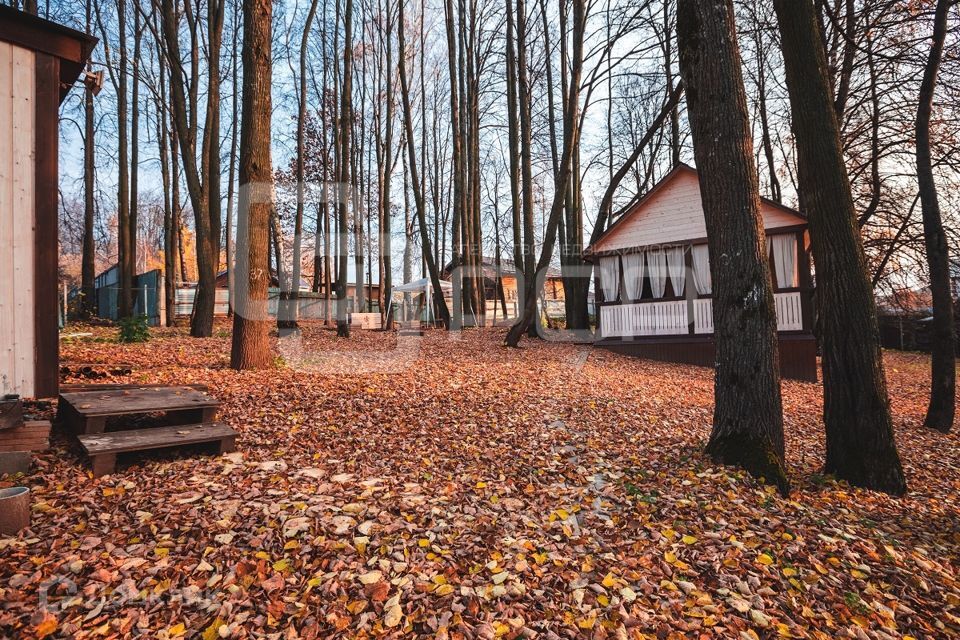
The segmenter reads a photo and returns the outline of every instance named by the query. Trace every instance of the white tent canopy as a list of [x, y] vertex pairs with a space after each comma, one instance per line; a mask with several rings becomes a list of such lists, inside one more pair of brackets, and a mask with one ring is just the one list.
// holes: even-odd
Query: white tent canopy
[[[392, 287], [392, 292], [397, 293], [426, 293], [432, 290], [432, 283], [430, 278], [423, 278]], [[453, 287], [450, 281], [440, 280], [441, 289], [445, 295], [452, 294]]]
[[[424, 295], [422, 308], [426, 317], [422, 319], [429, 321], [433, 319], [433, 310], [431, 302], [433, 287], [432, 282], [430, 278], [422, 278], [417, 280], [392, 287], [390, 305], [393, 306], [396, 294], [420, 294]], [[452, 282], [441, 280], [440, 285], [444, 297], [448, 297], [452, 296], [453, 290]], [[401, 309], [406, 309], [406, 302]]]

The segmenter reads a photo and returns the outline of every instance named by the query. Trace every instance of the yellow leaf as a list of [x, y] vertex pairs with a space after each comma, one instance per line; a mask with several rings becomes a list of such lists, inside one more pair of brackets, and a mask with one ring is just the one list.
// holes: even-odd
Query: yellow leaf
[[788, 626], [782, 623], [777, 623], [776, 627], [778, 635], [782, 637], [789, 638], [793, 637]]
[[219, 640], [219, 631], [220, 627], [226, 625], [225, 621], [218, 617], [203, 631], [202, 640]]
[[788, 577], [793, 577], [797, 575], [798, 573], [796, 569], [789, 567], [783, 569], [783, 572], [784, 576]]
[[767, 554], [763, 552], [757, 559], [758, 562], [764, 565], [772, 565], [774, 562], [773, 558]]
[[694, 544], [697, 540], [698, 539], [694, 536], [690, 535], [683, 535], [682, 540], [685, 544], [690, 545]]
[[57, 619], [53, 615], [48, 615], [35, 627], [36, 638], [43, 638], [55, 632], [58, 625]]
[[675, 554], [670, 551], [664, 552], [664, 559], [668, 564], [672, 564], [676, 562], [677, 558]]
[[178, 624], [173, 626], [168, 629], [168, 635], [171, 637], [176, 637], [184, 634], [186, 630], [185, 626], [182, 622]]
[[430, 543], [429, 539], [423, 538], [422, 538], [418, 540], [418, 546], [422, 548], [429, 547]]
[[170, 549], [166, 547], [157, 547], [154, 551], [156, 556], [160, 558], [166, 557], [169, 553]]
[[436, 589], [434, 593], [439, 596], [444, 596], [449, 595], [454, 592], [454, 586], [447, 584], [440, 584]]
[[606, 574], [602, 581], [602, 585], [607, 588], [614, 588], [617, 584], [617, 580], [615, 576], [611, 573]]
[[286, 570], [290, 567], [290, 563], [289, 559], [284, 558], [284, 559], [274, 562], [272, 566], [275, 571], [281, 571], [281, 572]]
[[346, 608], [349, 612], [355, 615], [359, 614], [361, 612], [366, 608], [367, 604], [366, 600], [356, 600], [349, 603]]

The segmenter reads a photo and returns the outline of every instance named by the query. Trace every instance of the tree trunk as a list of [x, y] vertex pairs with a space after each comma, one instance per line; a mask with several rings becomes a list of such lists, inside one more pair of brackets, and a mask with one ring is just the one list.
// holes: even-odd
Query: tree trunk
[[775, 0], [797, 149], [799, 185], [806, 206], [816, 269], [823, 356], [824, 398], [824, 419], [826, 431], [826, 470], [855, 485], [902, 495], [906, 486], [894, 438], [880, 348], [875, 303], [866, 271], [866, 261], [856, 223], [855, 210], [841, 147], [824, 52], [812, 0]]
[[338, 219], [339, 223], [338, 236], [337, 313], [336, 317], [337, 333], [338, 337], [349, 337], [350, 331], [347, 316], [348, 225], [348, 211], [350, 199], [351, 167], [352, 97], [352, 24], [353, 0], [346, 0], [344, 17], [343, 72], [340, 90], [341, 104], [339, 118], [340, 130], [338, 156], [339, 169], [337, 203]]
[[243, 0], [244, 27], [243, 32], [243, 90], [240, 152], [237, 251], [237, 274], [238, 294], [235, 299], [231, 357], [231, 367], [238, 370], [264, 368], [270, 366], [269, 323], [267, 308], [267, 293], [269, 278], [268, 251], [268, 224], [273, 205], [273, 173], [271, 159], [271, 85], [272, 79], [271, 40], [272, 0]]
[[[572, 179], [574, 160], [580, 139], [580, 115], [579, 106], [583, 59], [584, 37], [587, 19], [587, 6], [585, 0], [572, 0], [573, 26], [571, 35], [572, 49], [569, 84], [564, 99], [566, 106], [563, 116], [563, 147], [558, 178], [555, 183], [554, 194], [544, 234], [542, 250], [538, 261], [529, 270], [534, 274], [544, 274], [550, 265], [558, 228], [563, 215], [568, 195], [567, 190]], [[508, 332], [505, 342], [508, 346], [516, 347], [523, 333], [537, 334], [539, 320], [537, 311], [538, 287], [535, 277], [530, 277], [524, 285], [526, 292], [523, 299], [522, 314]], [[523, 60], [518, 48], [518, 74], [520, 99], [521, 133], [524, 129], [524, 108], [530, 104], [522, 98], [526, 85]], [[518, 3], [518, 33], [523, 30], [519, 20], [522, 11]], [[524, 196], [532, 198], [531, 192]], [[531, 263], [535, 256], [529, 255]]]
[[933, 304], [933, 315], [931, 343], [931, 395], [924, 425], [946, 433], [952, 428], [955, 415], [956, 373], [956, 340], [951, 289], [949, 248], [943, 225], [932, 167], [930, 143], [930, 121], [938, 73], [943, 53], [948, 11], [953, 2], [949, 0], [938, 0], [935, 13], [933, 37], [921, 84], [916, 122], [916, 162], [926, 250]]
[[425, 214], [425, 201], [417, 168], [413, 125], [408, 82], [406, 74], [406, 50], [405, 45], [403, 0], [399, 4], [398, 29], [398, 69], [400, 80], [406, 142], [407, 146], [410, 178], [413, 188], [417, 220], [420, 232], [423, 257], [432, 283], [434, 295], [434, 304], [445, 327], [450, 328], [450, 314], [444, 298], [438, 266], [434, 260]]
[[[82, 243], [81, 272], [81, 294], [80, 317], [86, 319], [96, 313], [95, 270], [95, 245], [94, 238], [95, 204], [94, 197], [96, 164], [94, 140], [95, 132], [95, 119], [93, 87], [91, 83], [85, 83], [84, 98], [84, 219]], [[86, 0], [86, 32], [91, 33], [91, 7], [93, 0]], [[88, 62], [87, 71], [91, 70], [92, 66]]]
[[784, 495], [790, 490], [785, 471], [783, 425], [775, 310], [749, 122], [736, 34], [732, 0], [679, 0], [677, 23], [680, 69], [686, 88], [688, 109], [707, 231], [713, 292], [714, 333], [716, 345], [715, 402], [712, 431], [706, 451], [718, 463], [737, 465], [777, 486]]
[[118, 318], [126, 318], [132, 314], [132, 288], [133, 268], [131, 252], [130, 205], [129, 193], [128, 122], [128, 97], [127, 93], [128, 75], [128, 64], [126, 24], [126, 0], [117, 0], [117, 13], [119, 36], [119, 78], [117, 88], [118, 152], [117, 220], [119, 288], [117, 302]]

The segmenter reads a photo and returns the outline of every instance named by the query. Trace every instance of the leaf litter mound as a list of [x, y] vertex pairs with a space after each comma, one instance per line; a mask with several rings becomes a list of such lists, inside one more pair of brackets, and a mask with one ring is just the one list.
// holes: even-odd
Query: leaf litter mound
[[345, 342], [326, 329], [307, 325], [301, 342], [267, 372], [230, 371], [228, 326], [214, 337], [195, 341], [176, 329], [154, 331], [154, 340], [137, 346], [110, 343], [106, 329], [63, 346], [64, 362], [133, 364], [133, 373], [111, 380], [134, 383], [205, 383], [223, 403], [220, 418], [239, 431], [238, 452], [219, 457], [150, 454], [122, 463], [117, 473], [95, 480], [61, 437], [53, 450], [36, 457], [33, 473], [17, 481], [33, 491], [33, 526], [16, 538], [0, 539], [0, 632], [8, 637], [293, 638], [435, 637], [440, 638], [960, 638], [960, 506], [960, 437], [922, 428], [929, 363], [924, 355], [885, 354], [897, 438], [911, 490], [903, 499], [855, 489], [818, 474], [823, 457], [820, 385], [783, 382], [789, 471], [794, 490], [788, 499], [734, 469], [714, 465], [701, 451], [710, 430], [713, 373], [708, 369], [644, 361], [581, 346], [527, 340], [521, 350], [502, 348], [503, 330], [472, 330], [457, 336], [434, 330], [413, 342], [382, 332], [358, 332]]

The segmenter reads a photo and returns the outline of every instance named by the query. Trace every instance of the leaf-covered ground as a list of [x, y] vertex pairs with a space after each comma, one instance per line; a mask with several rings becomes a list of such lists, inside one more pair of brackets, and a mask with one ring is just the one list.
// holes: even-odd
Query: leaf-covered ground
[[228, 368], [229, 336], [224, 324], [215, 338], [196, 341], [170, 329], [143, 346], [96, 340], [114, 330], [63, 344], [65, 362], [133, 364], [125, 382], [206, 383], [223, 403], [222, 418], [240, 432], [238, 453], [222, 457], [152, 455], [130, 461], [115, 474], [94, 481], [63, 439], [37, 459], [34, 473], [20, 481], [34, 490], [33, 526], [15, 539], [0, 539], [0, 635], [12, 637], [216, 637], [663, 638], [940, 638], [960, 636], [960, 437], [922, 429], [928, 362], [922, 355], [886, 355], [897, 437], [911, 489], [902, 500], [854, 489], [817, 474], [823, 460], [820, 385], [784, 382], [784, 404], [793, 495], [787, 500], [734, 470], [713, 465], [700, 451], [709, 431], [712, 397], [711, 371], [627, 358], [582, 346], [526, 341], [522, 350], [503, 348], [501, 330], [469, 331], [458, 338], [436, 330], [419, 339], [365, 331], [346, 343], [320, 327], [308, 327], [302, 344], [285, 346], [274, 370], [240, 374]]

